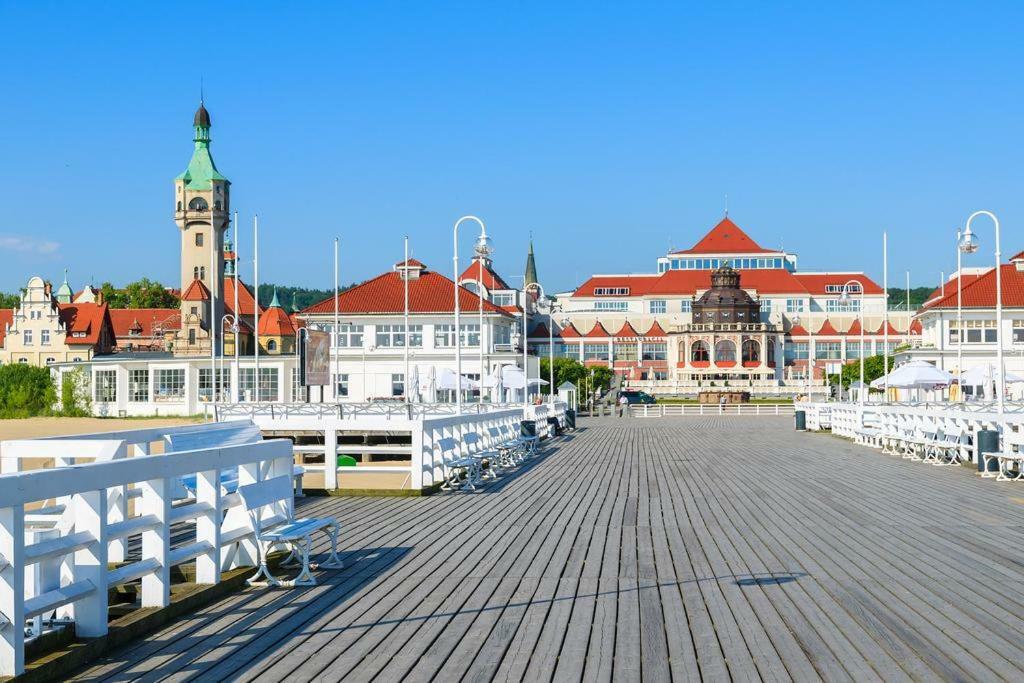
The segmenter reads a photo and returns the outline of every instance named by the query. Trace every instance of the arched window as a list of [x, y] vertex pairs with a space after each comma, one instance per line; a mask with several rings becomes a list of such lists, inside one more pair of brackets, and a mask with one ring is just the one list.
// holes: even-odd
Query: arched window
[[720, 340], [715, 347], [715, 359], [716, 363], [727, 362], [736, 362], [736, 347], [735, 343], [729, 340]]
[[691, 362], [708, 362], [710, 359], [708, 343], [702, 341], [696, 341], [691, 348]]
[[194, 268], [194, 279], [199, 279], [200, 275], [200, 271], [198, 266], [197, 266], [195, 267]]
[[267, 344], [267, 350], [272, 352], [277, 350], [277, 342], [274, 340], [269, 340]]
[[742, 343], [742, 361], [745, 363], [760, 363], [760, 345], [756, 340], [748, 339]]
[[203, 280], [205, 280], [205, 266], [203, 266], [199, 268], [199, 278]]
[[177, 211], [179, 211], [179, 213], [182, 209], [182, 203], [183, 202], [179, 201], [177, 203]]
[[209, 207], [205, 199], [201, 197], [195, 197], [189, 202], [188, 206], [190, 210], [197, 211], [207, 211]]

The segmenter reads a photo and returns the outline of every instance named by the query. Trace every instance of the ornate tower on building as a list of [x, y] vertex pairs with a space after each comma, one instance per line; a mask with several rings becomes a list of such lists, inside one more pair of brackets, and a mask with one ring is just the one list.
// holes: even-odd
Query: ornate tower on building
[[204, 355], [210, 353], [211, 325], [218, 324], [224, 314], [223, 287], [225, 260], [223, 256], [225, 233], [229, 224], [229, 204], [230, 182], [216, 168], [210, 150], [211, 116], [202, 102], [195, 114], [193, 124], [195, 134], [193, 155], [186, 170], [175, 178], [175, 221], [181, 233], [181, 328], [175, 340], [174, 350], [177, 355]]
[[530, 240], [524, 276], [525, 276], [524, 286], [535, 282], [539, 282], [535, 262], [532, 238]]

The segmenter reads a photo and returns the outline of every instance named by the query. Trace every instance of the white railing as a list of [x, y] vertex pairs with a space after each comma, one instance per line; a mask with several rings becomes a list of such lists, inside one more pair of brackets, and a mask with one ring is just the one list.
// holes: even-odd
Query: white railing
[[[831, 430], [833, 434], [856, 440], [864, 430], [876, 429], [885, 434], [909, 434], [938, 432], [949, 433], [959, 430], [968, 435], [972, 444], [978, 444], [974, 434], [981, 430], [993, 430], [1002, 434], [1009, 430], [1017, 432], [1024, 430], [1024, 413], [1016, 411], [999, 415], [994, 408], [978, 410], [979, 404], [885, 404], [827, 403], [818, 406], [828, 406], [832, 416]], [[977, 461], [976, 449], [972, 448], [972, 457]]]
[[[256, 550], [248, 520], [236, 493], [223, 494], [220, 472], [237, 467], [239, 485], [271, 477], [292, 475], [292, 447], [286, 439], [131, 458], [170, 430], [144, 430], [67, 438], [3, 442], [0, 456], [8, 473], [0, 475], [0, 676], [13, 676], [24, 672], [25, 621], [57, 613], [73, 617], [78, 637], [97, 637], [107, 633], [109, 587], [141, 579], [141, 607], [166, 607], [170, 601], [170, 567], [195, 562], [197, 584], [217, 584], [223, 569], [255, 564]], [[197, 477], [194, 501], [172, 506], [176, 484], [189, 474]], [[141, 536], [141, 558], [109, 570], [108, 562], [123, 561], [124, 544], [131, 536]], [[55, 458], [56, 467], [18, 472], [22, 462], [39, 456]], [[172, 546], [171, 527], [194, 523], [194, 534]], [[134, 506], [125, 505], [128, 490], [137, 493]]]
[[[242, 418], [255, 419], [259, 418], [286, 419], [293, 417], [311, 417], [345, 419], [369, 416], [379, 416], [402, 419], [415, 419], [456, 414], [456, 405], [445, 403], [410, 403], [381, 401], [370, 403], [289, 403], [276, 402], [218, 403], [210, 406], [217, 421]], [[479, 414], [519, 407], [523, 404], [491, 403], [465, 403], [463, 407], [463, 414]]]
[[710, 416], [717, 415], [744, 416], [779, 416], [794, 415], [794, 404], [751, 404], [634, 404], [629, 406], [630, 417]]
[[511, 434], [519, 434], [524, 409], [520, 408], [473, 415], [440, 417], [423, 420], [421, 431], [413, 434], [413, 486], [419, 488], [436, 485], [444, 482], [446, 471], [446, 458], [451, 459], [453, 454], [444, 452], [441, 443], [442, 439], [453, 439], [458, 445], [460, 456], [467, 456], [491, 448], [496, 438], [491, 434], [505, 434], [504, 441]]
[[819, 431], [830, 428], [832, 423], [833, 415], [830, 403], [802, 403], [794, 410], [804, 410], [805, 414], [806, 428], [813, 431]]

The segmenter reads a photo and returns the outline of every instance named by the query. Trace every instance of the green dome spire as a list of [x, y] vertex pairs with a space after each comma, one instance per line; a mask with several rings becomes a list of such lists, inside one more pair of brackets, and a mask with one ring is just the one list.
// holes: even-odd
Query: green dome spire
[[276, 286], [275, 286], [272, 300], [269, 306], [271, 308], [280, 308], [280, 302], [279, 304], [278, 294]]
[[202, 101], [194, 116], [193, 125], [195, 132], [194, 141], [195, 145], [193, 155], [186, 171], [178, 176], [175, 180], [183, 180], [188, 189], [197, 190], [209, 190], [212, 186], [212, 181], [227, 181], [226, 177], [219, 173], [214, 162], [210, 150], [211, 136], [210, 138], [211, 118]]

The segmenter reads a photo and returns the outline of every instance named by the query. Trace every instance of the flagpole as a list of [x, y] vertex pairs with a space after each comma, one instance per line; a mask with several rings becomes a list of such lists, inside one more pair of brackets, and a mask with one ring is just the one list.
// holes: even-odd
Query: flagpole
[[883, 279], [884, 301], [883, 332], [884, 378], [885, 401], [888, 402], [889, 398], [888, 366], [889, 356], [888, 314], [889, 302], [888, 288], [887, 247], [887, 232], [883, 231]]
[[233, 403], [237, 402], [238, 398], [238, 385], [240, 374], [239, 360], [240, 352], [240, 313], [238, 303], [239, 272], [238, 263], [238, 238], [239, 234], [238, 219], [238, 212], [234, 211], [234, 258], [233, 263], [234, 285], [234, 314], [235, 320], [234, 343], [235, 369], [235, 377], [231, 383], [233, 389], [232, 393]]
[[338, 299], [339, 293], [339, 239], [335, 236], [334, 241], [334, 306], [332, 354], [335, 360], [334, 365], [335, 372], [333, 392], [336, 403], [340, 397], [337, 394], [338, 388], [340, 359], [338, 355], [339, 313], [339, 303]]
[[260, 398], [259, 347], [259, 313], [258, 290], [259, 285], [258, 274], [258, 215], [254, 215], [254, 222], [253, 226], [254, 234], [254, 255], [253, 259], [254, 271], [254, 370], [255, 401], [259, 402]]
[[409, 385], [410, 359], [409, 355], [410, 341], [409, 312], [409, 238], [405, 235], [404, 242], [404, 259], [403, 264], [404, 268], [402, 271], [404, 283], [404, 355], [405, 371], [403, 384], [406, 404], [410, 403], [410, 389]]
[[216, 291], [215, 282], [217, 273], [216, 264], [217, 255], [219, 230], [215, 223], [214, 211], [211, 207], [210, 213], [211, 219], [210, 224], [211, 228], [210, 243], [211, 250], [210, 271], [210, 328], [211, 350], [211, 391], [210, 400], [211, 404], [215, 402], [216, 396], [216, 329], [221, 322], [216, 314]]

